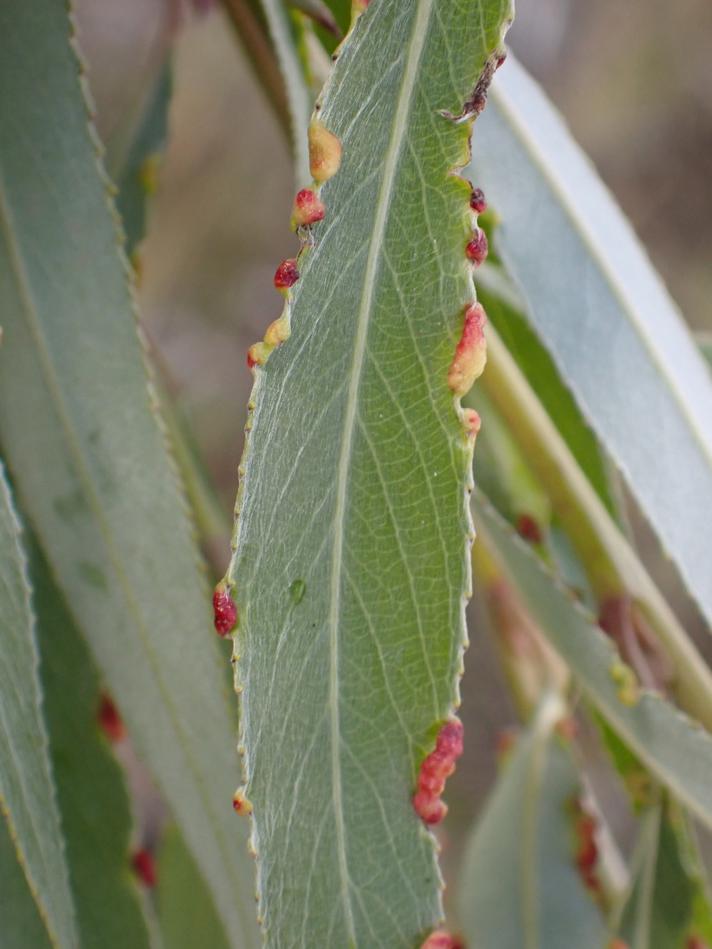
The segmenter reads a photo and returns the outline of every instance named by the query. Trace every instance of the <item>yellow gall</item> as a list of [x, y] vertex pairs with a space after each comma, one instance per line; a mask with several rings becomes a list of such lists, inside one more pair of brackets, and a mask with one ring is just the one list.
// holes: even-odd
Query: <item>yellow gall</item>
[[290, 329], [288, 321], [285, 317], [281, 317], [269, 324], [264, 336], [264, 341], [267, 346], [271, 348], [275, 347], [289, 338], [290, 333]]
[[317, 120], [313, 120], [309, 127], [308, 136], [310, 171], [314, 180], [320, 184], [328, 180], [335, 175], [340, 166], [342, 149], [340, 140]]
[[253, 809], [252, 805], [245, 795], [244, 788], [238, 788], [233, 797], [233, 808], [235, 812], [243, 816], [251, 815]]
[[448, 385], [456, 396], [462, 396], [466, 394], [483, 371], [486, 360], [486, 344], [484, 334], [484, 328], [486, 321], [486, 314], [480, 303], [469, 304], [465, 311], [461, 338], [456, 348], [455, 354], [448, 372]]

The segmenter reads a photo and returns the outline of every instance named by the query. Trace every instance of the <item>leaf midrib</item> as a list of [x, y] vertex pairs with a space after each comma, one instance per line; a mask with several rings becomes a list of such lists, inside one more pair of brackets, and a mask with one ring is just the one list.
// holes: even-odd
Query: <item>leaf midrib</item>
[[406, 56], [406, 62], [395, 108], [395, 118], [385, 158], [383, 177], [377, 200], [375, 218], [363, 280], [363, 288], [357, 317], [356, 332], [337, 473], [336, 497], [333, 524], [334, 538], [330, 584], [329, 621], [330, 664], [329, 711], [331, 745], [332, 798], [336, 828], [336, 839], [342, 899], [350, 941], [355, 945], [357, 940], [352, 906], [343, 814], [340, 747], [339, 658], [339, 622], [341, 603], [347, 492], [357, 413], [357, 407], [376, 282], [381, 263], [381, 250], [398, 167], [406, 134], [418, 68], [429, 30], [429, 24], [434, 0], [419, 0]]
[[[80, 442], [70, 418], [39, 319], [18, 243], [11, 223], [13, 218], [6, 197], [6, 186], [0, 168], [0, 228], [4, 234], [23, 312], [35, 343], [47, 385], [53, 398], [56, 414], [65, 436], [65, 443], [74, 462], [76, 474], [105, 545], [108, 557], [125, 598], [128, 614], [133, 618], [162, 701], [175, 731], [178, 743], [195, 781], [225, 866], [232, 866], [217, 823], [209, 795], [188, 746], [171, 698], [157, 672], [158, 663], [151, 647], [146, 625], [130, 588], [130, 582], [124, 570], [121, 557], [113, 544], [110, 527], [105, 519], [102, 506], [96, 494], [90, 473], [84, 464]], [[233, 877], [235, 885], [239, 886], [240, 881]]]

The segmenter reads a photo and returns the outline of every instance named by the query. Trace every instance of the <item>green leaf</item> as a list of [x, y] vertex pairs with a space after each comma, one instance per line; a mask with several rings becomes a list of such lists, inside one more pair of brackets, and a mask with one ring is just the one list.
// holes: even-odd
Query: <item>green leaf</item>
[[235, 945], [254, 945], [257, 937], [252, 901], [253, 871], [245, 852], [245, 834], [230, 806], [238, 771], [234, 745], [235, 720], [223, 684], [221, 660], [210, 624], [207, 593], [182, 498], [151, 403], [124, 267], [117, 246], [117, 234], [79, 87], [77, 62], [68, 44], [68, 23], [63, 6], [46, 0], [0, 6], [0, 301], [6, 338], [0, 353], [0, 436], [23, 501], [71, 611], [124, 715], [135, 744], [156, 778], [207, 881]]
[[580, 407], [614, 461], [708, 619], [712, 622], [712, 572], [709, 568], [708, 538], [699, 521], [712, 502], [712, 385], [709, 374], [676, 309], [614, 202], [544, 96], [520, 66], [508, 60], [493, 86], [476, 141], [471, 173], [502, 217], [494, 241], [506, 268], [517, 282], [536, 332], [549, 350]]
[[499, 269], [487, 264], [477, 269], [476, 282], [478, 295], [501, 338], [532, 387], [581, 468], [613, 518], [618, 516], [617, 505], [610, 489], [608, 467], [595, 436], [586, 423], [569, 390], [563, 382], [550, 355], [532, 328], [525, 312], [525, 306]]
[[530, 727], [519, 737], [487, 801], [467, 847], [459, 894], [459, 913], [469, 945], [491, 949], [603, 949], [606, 933], [603, 918], [576, 867], [575, 803], [581, 794], [580, 778], [569, 749], [556, 739], [553, 728], [566, 711], [558, 698], [552, 693], [545, 697]]
[[81, 945], [138, 949], [150, 944], [135, 885], [129, 873], [129, 837], [131, 829], [131, 815], [122, 772], [99, 730], [97, 715], [100, 705], [100, 685], [87, 648], [77, 630], [39, 552], [34, 550], [31, 562], [33, 593], [41, 658], [40, 669], [52, 761]]
[[212, 949], [227, 949], [228, 945], [209, 891], [176, 827], [171, 827], [166, 831], [160, 850], [158, 869], [158, 910], [164, 949], [195, 949], [202, 946]]
[[316, 114], [343, 145], [341, 169], [321, 189], [327, 215], [298, 259], [302, 276], [293, 289], [289, 309], [291, 336], [257, 373], [250, 435], [243, 466], [235, 556], [229, 575], [240, 610], [237, 681], [243, 690], [242, 729], [265, 931], [269, 946], [301, 944], [415, 946], [442, 916], [434, 843], [410, 805], [418, 768], [455, 703], [464, 637], [464, 607], [470, 571], [466, 542], [470, 529], [465, 493], [470, 478], [471, 450], [447, 377], [473, 287], [463, 248], [470, 232], [469, 187], [453, 173], [467, 159], [468, 128], [441, 115], [441, 110], [459, 113], [488, 57], [498, 47], [510, 9], [507, 0], [481, 0], [465, 9], [450, 0], [372, 4], [359, 18], [341, 53]]
[[617, 734], [670, 792], [708, 826], [712, 827], [712, 801], [709, 790], [712, 785], [712, 736], [665, 700], [651, 692], [640, 692], [637, 698], [622, 693], [618, 677], [624, 668], [611, 640], [595, 625], [595, 621], [550, 574], [538, 559], [504, 522], [482, 496], [478, 494], [475, 506], [475, 521], [477, 529], [487, 547], [492, 548], [538, 626], [577, 678], [582, 690]]
[[121, 167], [117, 182], [118, 189], [117, 204], [126, 238], [126, 253], [131, 254], [145, 234], [148, 199], [155, 185], [159, 155], [165, 143], [167, 135], [168, 111], [172, 88], [170, 67], [165, 65], [149, 94], [143, 115], [124, 162]]
[[[64, 857], [62, 836], [41, 706], [37, 651], [34, 634], [25, 556], [20, 543], [20, 529], [2, 467], [0, 467], [0, 628], [4, 632], [0, 655], [0, 812], [8, 824], [8, 831], [51, 939], [59, 947], [69, 949], [77, 944], [72, 900]], [[5, 851], [13, 849], [9, 841], [2, 846], [3, 880], [6, 873], [14, 889], [22, 890], [22, 883], [16, 880], [15, 861]], [[0, 832], [4, 838], [6, 834], [4, 826]]]
[[46, 930], [42, 922], [22, 868], [18, 860], [16, 850], [5, 820], [0, 820], [0, 908], [1, 942], [3, 949], [53, 949]]
[[636, 848], [639, 865], [626, 907], [619, 933], [631, 949], [686, 949], [692, 936], [709, 941], [712, 937], [712, 913], [699, 868], [699, 861], [682, 814], [675, 808], [658, 805], [649, 809], [642, 821], [640, 839]]

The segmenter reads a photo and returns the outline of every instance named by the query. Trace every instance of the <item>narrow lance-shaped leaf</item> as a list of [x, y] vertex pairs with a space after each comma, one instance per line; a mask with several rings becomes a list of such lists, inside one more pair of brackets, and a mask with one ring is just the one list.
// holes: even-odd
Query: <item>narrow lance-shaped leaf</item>
[[228, 945], [209, 891], [181, 837], [174, 825], [167, 830], [161, 844], [158, 867], [159, 886], [157, 896], [161, 935], [165, 949], [194, 949], [203, 945], [208, 949], [227, 949]]
[[459, 894], [459, 912], [469, 946], [512, 949], [604, 949], [606, 933], [602, 915], [577, 866], [577, 805], [583, 789], [571, 752], [556, 735], [553, 729], [565, 714], [565, 707], [554, 693], [545, 696], [531, 725], [516, 741], [467, 846]]
[[[506, 0], [480, 0], [466, 8], [451, 1], [411, 0], [404, 3], [374, 3], [356, 20], [317, 108], [312, 134], [312, 173], [322, 187], [316, 199], [327, 211], [298, 259], [301, 276], [293, 287], [287, 312], [250, 353], [258, 364], [286, 335], [257, 374], [240, 494], [235, 557], [228, 576], [241, 614], [236, 646], [238, 687], [243, 690], [241, 725], [262, 912], [268, 945], [417, 945], [442, 916], [434, 843], [411, 805], [419, 767], [456, 702], [470, 574], [467, 541], [471, 528], [465, 497], [470, 475], [472, 438], [456, 402], [482, 366], [480, 327], [465, 247], [473, 225], [469, 186], [454, 173], [467, 160], [469, 128], [442, 113], [460, 113], [487, 61], [492, 68], [510, 10]], [[303, 195], [296, 216], [304, 222]]]
[[702, 943], [706, 946], [712, 937], [712, 913], [699, 868], [699, 858], [687, 827], [685, 815], [671, 802], [666, 805], [655, 805], [644, 815], [636, 853], [637, 871], [624, 912], [619, 934], [630, 949], [694, 949]]
[[100, 946], [104, 949], [148, 949], [149, 938], [138, 897], [137, 885], [130, 875], [129, 837], [131, 832], [131, 815], [122, 769], [113, 756], [108, 741], [121, 737], [122, 720], [114, 718], [108, 696], [101, 694], [100, 684], [86, 645], [73, 622], [38, 549], [31, 556], [31, 573], [41, 659], [40, 669], [51, 754], [81, 945], [85, 947]]
[[519, 285], [533, 323], [586, 416], [612, 457], [708, 619], [712, 622], [712, 572], [709, 568], [708, 531], [700, 527], [712, 515], [712, 381], [671, 299], [640, 248], [631, 229], [543, 94], [515, 61], [497, 80], [477, 138], [471, 172], [502, 218], [494, 240], [506, 267]]
[[486, 264], [477, 270], [476, 281], [478, 295], [499, 335], [544, 406], [583, 472], [608, 510], [615, 518], [618, 514], [616, 501], [611, 490], [608, 465], [600, 449], [596, 437], [586, 423], [568, 388], [564, 384], [547, 350], [542, 344], [530, 324], [524, 303], [499, 268]]
[[117, 185], [119, 190], [117, 204], [126, 238], [126, 253], [131, 254], [145, 235], [148, 200], [157, 186], [157, 178], [160, 155], [167, 136], [168, 111], [172, 87], [170, 66], [165, 64], [150, 90], [144, 111], [124, 161], [117, 170]]
[[534, 554], [512, 531], [482, 496], [478, 494], [475, 521], [480, 540], [494, 551], [541, 631], [568, 665], [586, 695], [618, 735], [662, 784], [708, 826], [712, 828], [712, 800], [708, 789], [712, 786], [712, 736], [659, 695], [637, 688], [633, 671], [623, 664], [611, 641], [595, 623], [593, 619], [551, 575]]
[[49, 936], [40, 916], [21, 865], [7, 823], [0, 819], [0, 914], [2, 942], [3, 949], [57, 949], [49, 942]]
[[6, 340], [0, 352], [0, 433], [20, 494], [72, 612], [124, 714], [136, 746], [154, 774], [212, 890], [233, 944], [254, 945], [253, 871], [244, 850], [246, 839], [229, 806], [238, 772], [234, 746], [234, 718], [222, 680], [220, 657], [209, 627], [208, 602], [194, 542], [159, 425], [151, 409], [143, 361], [115, 225], [80, 90], [77, 61], [69, 45], [69, 24], [63, 6], [46, 0], [0, 4], [0, 299]]
[[[17, 912], [30, 917], [30, 902], [25, 888], [28, 883], [51, 939], [61, 949], [72, 949], [77, 943], [74, 915], [44, 723], [41, 710], [37, 649], [35, 643], [25, 557], [20, 544], [20, 531], [3, 470], [0, 466], [0, 628], [3, 634], [0, 660], [0, 823], [8, 825], [0, 828], [1, 865], [3, 886], [18, 894]], [[21, 881], [12, 853], [13, 843], [28, 882]], [[7, 909], [14, 919], [18, 918], [11, 903]], [[0, 916], [0, 938], [4, 920]]]

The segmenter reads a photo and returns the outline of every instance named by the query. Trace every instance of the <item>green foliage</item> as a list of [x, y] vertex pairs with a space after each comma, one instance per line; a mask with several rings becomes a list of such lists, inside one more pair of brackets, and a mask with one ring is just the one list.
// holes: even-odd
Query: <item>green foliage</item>
[[[210, 628], [208, 587], [167, 442], [172, 442], [205, 545], [228, 531], [185, 422], [169, 403], [162, 429], [125, 262], [143, 237], [167, 127], [171, 82], [165, 50], [178, 21], [166, 15], [107, 142], [107, 179], [65, 10], [49, 0], [0, 4], [0, 445], [29, 530], [23, 535], [0, 467], [0, 949], [228, 949], [268, 946], [421, 948], [445, 922], [436, 839], [416, 814], [412, 793], [445, 764], [432, 753], [439, 730], [459, 705], [474, 520], [478, 535], [473, 557], [507, 683], [525, 724], [468, 835], [459, 817], [468, 797], [463, 782], [444, 832], [453, 917], [471, 949], [607, 949], [614, 933], [632, 949], [696, 949], [712, 942], [712, 910], [693, 820], [712, 828], [712, 673], [640, 559], [609, 460], [614, 462], [709, 620], [712, 614], [706, 514], [712, 507], [712, 389], [709, 372], [628, 227], [545, 99], [516, 63], [508, 62], [475, 129], [471, 178], [486, 191], [490, 209], [475, 224], [464, 179], [472, 115], [481, 110], [511, 12], [509, 0], [372, 0], [226, 0], [226, 7], [293, 146], [297, 186], [314, 181], [326, 218], [299, 230], [298, 276], [281, 317], [249, 353], [256, 365], [227, 588], [240, 609], [233, 648], [246, 785], [231, 807], [238, 776], [236, 701], [227, 694], [228, 657]], [[475, 288], [465, 248], [475, 226], [486, 227], [493, 253], [473, 274], [488, 315], [489, 366], [463, 411], [451, 370]], [[106, 690], [116, 699], [129, 734], [116, 750], [99, 727], [97, 712]], [[159, 856], [156, 890], [141, 889], [130, 862], [139, 840]], [[624, 868], [606, 818], [639, 832], [635, 852]], [[156, 810], [126, 792], [142, 784], [148, 768], [163, 799]], [[591, 783], [612, 792], [595, 821], [586, 818]], [[326, 139], [327, 171], [308, 161], [308, 134]], [[474, 405], [481, 417], [472, 512]], [[330, 74], [315, 105], [314, 81]], [[630, 607], [611, 623], [610, 604]], [[468, 385], [483, 366], [473, 358]]]
[[[509, 9], [504, 0], [479, 3], [481, 17], [466, 16], [455, 3], [376, 4], [359, 18], [320, 100], [319, 121], [342, 141], [342, 167], [319, 192], [328, 213], [299, 257], [301, 275], [289, 303], [290, 337], [258, 372], [242, 481], [235, 558], [229, 574], [240, 612], [237, 681], [243, 693], [242, 725], [264, 927], [269, 945], [304, 945], [310, 933], [325, 933], [328, 944], [410, 946], [437, 924], [442, 912], [433, 840], [418, 820], [410, 801], [419, 764], [432, 747], [435, 731], [453, 709], [464, 638], [464, 601], [469, 588], [467, 489], [472, 451], [446, 379], [473, 286], [463, 251], [469, 230], [468, 187], [451, 173], [466, 161], [468, 129], [438, 113], [459, 113], [488, 57], [498, 48]], [[305, 585], [298, 605], [289, 594], [295, 579]], [[390, 64], [377, 85], [372, 78], [383, 61]]]
[[158, 911], [163, 946], [172, 949], [194, 949], [199, 946], [205, 946], [211, 949], [228, 949], [229, 945], [218, 917], [210, 893], [176, 827], [171, 827], [166, 831], [161, 847], [158, 869], [158, 876], [160, 883], [158, 897]]
[[122, 772], [99, 728], [100, 684], [85, 643], [80, 636], [37, 548], [33, 550], [31, 573], [41, 659], [40, 671], [53, 771], [81, 945], [139, 949], [148, 949], [149, 939], [135, 883], [129, 873], [129, 839], [132, 821]]
[[221, 914], [235, 935], [253, 928], [252, 868], [229, 803], [239, 774], [234, 748], [235, 718], [221, 684], [221, 659], [210, 630], [209, 599], [183, 503], [147, 387], [144, 363], [114, 221], [80, 90], [77, 62], [69, 45], [69, 25], [63, 7], [45, 0], [3, 6], [0, 12], [0, 180], [4, 227], [0, 239], [0, 293], [5, 335], [0, 354], [0, 438], [20, 496], [70, 608], [126, 718], [133, 739], [156, 778], [214, 892]]
[[625, 666], [612, 643], [566, 589], [555, 581], [536, 557], [480, 496], [477, 505], [476, 525], [482, 541], [492, 547], [519, 593], [527, 609], [551, 644], [575, 675], [582, 690], [613, 729], [659, 780], [708, 826], [712, 828], [712, 800], [708, 792], [712, 783], [712, 736], [659, 696], [639, 688], [633, 670]]
[[684, 815], [673, 804], [655, 804], [643, 818], [637, 853], [634, 857], [635, 873], [632, 889], [624, 911], [620, 932], [631, 949], [687, 949], [694, 938], [709, 942], [712, 937], [712, 911], [697, 853]]
[[605, 944], [606, 930], [601, 912], [574, 863], [578, 844], [576, 830], [577, 806], [582, 794], [581, 782], [570, 749], [555, 735], [555, 727], [565, 714], [565, 706], [555, 694], [546, 694], [535, 717], [525, 733], [516, 739], [516, 744], [503, 763], [501, 773], [468, 844], [459, 891], [459, 910], [468, 945], [511, 949], [601, 949]]
[[494, 241], [504, 264], [522, 292], [533, 327], [546, 346], [589, 423], [616, 464], [706, 616], [712, 622], [712, 573], [708, 568], [707, 536], [699, 530], [699, 511], [708, 510], [712, 491], [712, 380], [674, 306], [623, 217], [543, 94], [517, 63], [510, 60], [495, 85], [476, 140], [471, 172], [497, 209], [500, 220]]
[[20, 529], [2, 468], [0, 468], [0, 627], [4, 633], [0, 656], [0, 808], [3, 819], [0, 865], [9, 890], [18, 894], [18, 910], [13, 907], [14, 897], [8, 899], [8, 913], [18, 920], [18, 935], [29, 910], [26, 888], [12, 855], [13, 846], [51, 938], [60, 949], [69, 949], [76, 944], [76, 930], [48, 750], [48, 744], [41, 709], [37, 648], [35, 640], [25, 557], [20, 545]]

